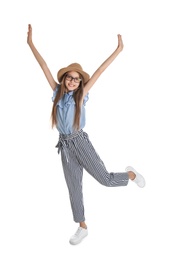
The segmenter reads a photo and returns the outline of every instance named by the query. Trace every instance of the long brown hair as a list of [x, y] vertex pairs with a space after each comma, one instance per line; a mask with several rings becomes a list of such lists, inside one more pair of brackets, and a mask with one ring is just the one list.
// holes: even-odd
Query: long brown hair
[[[79, 130], [80, 124], [80, 118], [82, 101], [83, 95], [84, 85], [84, 81], [82, 75], [80, 74], [81, 79], [80, 83], [78, 87], [74, 92], [73, 95], [75, 103], [75, 111], [74, 122], [73, 126], [75, 130]], [[57, 92], [56, 96], [53, 103], [51, 116], [52, 122], [52, 128], [58, 123], [57, 120], [56, 114], [57, 106], [56, 106], [59, 101], [63, 96], [66, 92], [65, 77], [66, 74], [65, 74], [62, 79], [62, 81], [59, 86], [59, 88]]]

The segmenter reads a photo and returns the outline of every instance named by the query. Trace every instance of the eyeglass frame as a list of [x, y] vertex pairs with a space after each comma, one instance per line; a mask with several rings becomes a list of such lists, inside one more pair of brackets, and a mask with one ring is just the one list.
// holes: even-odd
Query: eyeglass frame
[[[73, 79], [75, 83], [79, 83], [83, 80], [81, 78], [75, 77], [75, 78], [68, 74], [66, 74], [65, 77], [65, 79], [71, 82]], [[70, 79], [67, 79], [67, 77], [70, 77]], [[78, 80], [78, 81], [75, 80], [79, 79]]]

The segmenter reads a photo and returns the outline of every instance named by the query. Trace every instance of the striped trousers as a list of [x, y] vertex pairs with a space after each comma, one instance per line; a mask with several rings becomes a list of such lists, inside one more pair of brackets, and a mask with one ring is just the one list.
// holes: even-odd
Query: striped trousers
[[56, 147], [58, 148], [58, 154], [61, 150], [61, 157], [64, 174], [68, 189], [73, 216], [74, 221], [79, 223], [85, 221], [84, 209], [83, 196], [82, 184], [83, 170], [84, 169], [91, 175], [101, 184], [109, 187], [126, 186], [129, 180], [127, 172], [119, 173], [110, 173], [107, 171], [103, 162], [98, 155], [89, 139], [87, 133], [82, 130], [69, 135], [60, 134], [58, 143]]

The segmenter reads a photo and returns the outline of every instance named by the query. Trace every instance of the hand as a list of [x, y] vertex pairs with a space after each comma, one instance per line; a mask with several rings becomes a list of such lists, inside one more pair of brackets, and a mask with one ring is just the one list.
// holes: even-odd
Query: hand
[[29, 45], [32, 41], [32, 28], [30, 23], [28, 26], [28, 31], [27, 36], [28, 34], [27, 38], [27, 42]]
[[122, 37], [119, 33], [117, 36], [118, 36], [118, 45], [117, 49], [120, 51], [122, 51], [124, 46], [123, 44]]

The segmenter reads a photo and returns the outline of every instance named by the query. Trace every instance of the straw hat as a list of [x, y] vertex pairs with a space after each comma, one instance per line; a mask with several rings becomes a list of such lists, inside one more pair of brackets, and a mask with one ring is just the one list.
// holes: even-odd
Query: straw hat
[[63, 76], [66, 72], [71, 71], [75, 71], [79, 73], [83, 76], [84, 82], [85, 84], [89, 79], [90, 78], [89, 74], [84, 71], [83, 70], [80, 64], [76, 63], [73, 63], [71, 64], [66, 67], [59, 70], [57, 74], [58, 81], [61, 82]]

